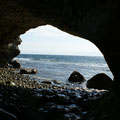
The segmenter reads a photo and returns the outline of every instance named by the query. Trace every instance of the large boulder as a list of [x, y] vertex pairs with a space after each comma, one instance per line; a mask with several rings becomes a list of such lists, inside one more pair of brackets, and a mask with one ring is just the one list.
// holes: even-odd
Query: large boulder
[[8, 63], [10, 64], [14, 67], [12, 68], [21, 68], [21, 65], [19, 61], [17, 60], [12, 60]]
[[68, 81], [73, 82], [80, 82], [80, 83], [85, 81], [85, 78], [83, 77], [84, 76], [79, 73], [80, 72], [74, 71], [70, 76], [68, 79]]
[[20, 70], [20, 74], [36, 74], [38, 72], [37, 69], [35, 69], [25, 68], [27, 69], [23, 68]]
[[111, 87], [113, 82], [111, 78], [104, 73], [100, 73], [96, 75], [92, 77], [92, 78], [87, 81], [87, 86], [88, 88], [101, 89], [109, 90]]

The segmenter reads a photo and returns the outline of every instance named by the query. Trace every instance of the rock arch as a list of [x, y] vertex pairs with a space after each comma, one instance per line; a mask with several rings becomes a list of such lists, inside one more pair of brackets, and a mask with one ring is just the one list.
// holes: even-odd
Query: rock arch
[[19, 38], [19, 36], [31, 28], [37, 27], [37, 26], [49, 24], [59, 28], [60, 29], [67, 32], [77, 36], [85, 38], [89, 40], [95, 44], [100, 50], [103, 54], [113, 74], [117, 79], [115, 80], [117, 81], [120, 75], [119, 74], [120, 62], [119, 64], [120, 58], [120, 52], [119, 41], [120, 37], [119, 34], [120, 22], [119, 24], [120, 18], [119, 19], [120, 11], [120, 1], [118, 0], [91, 0], [93, 1], [87, 0], [51, 0], [53, 1], [45, 0], [6, 0], [2, 1], [0, 1], [0, 66], [4, 66], [8, 61], [18, 55], [20, 52], [17, 46], [19, 45], [21, 41]]

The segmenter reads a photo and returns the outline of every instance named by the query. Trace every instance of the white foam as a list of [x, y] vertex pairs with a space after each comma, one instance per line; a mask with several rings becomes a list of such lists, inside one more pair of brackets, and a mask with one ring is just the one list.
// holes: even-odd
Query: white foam
[[24, 61], [29, 61], [33, 59], [31, 58], [14, 58], [17, 60]]

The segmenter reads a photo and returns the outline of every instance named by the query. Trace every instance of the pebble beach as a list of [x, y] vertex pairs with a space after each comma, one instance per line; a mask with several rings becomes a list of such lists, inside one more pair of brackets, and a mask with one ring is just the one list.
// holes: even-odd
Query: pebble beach
[[12, 119], [14, 117], [15, 120], [27, 120], [25, 119], [34, 120], [51, 120], [49, 119], [56, 120], [83, 120], [89, 116], [90, 106], [98, 99], [104, 94], [106, 94], [106, 92], [105, 91], [91, 90], [86, 90], [81, 88], [79, 89], [70, 88], [70, 89], [65, 86], [61, 85], [57, 85], [46, 83], [45, 82], [39, 83], [34, 79], [33, 79], [28, 75], [23, 75], [19, 74], [19, 69], [3, 68], [5, 69], [0, 69], [0, 108], [3, 109], [9, 113], [11, 113], [7, 116]]

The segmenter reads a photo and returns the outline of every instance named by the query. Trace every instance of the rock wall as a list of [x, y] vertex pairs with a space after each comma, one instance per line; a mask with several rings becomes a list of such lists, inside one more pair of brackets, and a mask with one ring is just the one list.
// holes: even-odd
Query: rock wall
[[14, 41], [12, 41], [9, 43], [1, 43], [0, 46], [0, 66], [2, 67], [6, 67], [8, 62], [10, 62], [8, 61], [14, 58], [14, 57], [20, 54], [20, 50], [19, 50], [18, 46], [21, 42], [21, 40], [18, 36], [18, 38], [14, 39]]
[[18, 40], [19, 35], [23, 34], [24, 33], [31, 28], [35, 28], [35, 27], [43, 25], [50, 24], [62, 30], [74, 35], [85, 38], [91, 41], [92, 42], [100, 49], [104, 56], [112, 72], [117, 79], [119, 78], [120, 58], [120, 50], [119, 43], [120, 35], [119, 37], [120, 20], [119, 15], [120, 17], [120, 1], [118, 0], [63, 0], [24, 0], [3, 0], [1, 1], [0, 2], [0, 66], [4, 66], [7, 62], [19, 54], [19, 50], [16, 43]]

